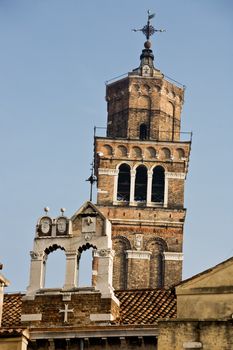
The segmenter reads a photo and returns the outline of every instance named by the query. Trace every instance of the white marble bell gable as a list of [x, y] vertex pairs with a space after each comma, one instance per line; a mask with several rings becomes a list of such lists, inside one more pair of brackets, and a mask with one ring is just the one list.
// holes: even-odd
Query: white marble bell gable
[[[44, 280], [47, 256], [56, 249], [61, 249], [65, 251], [66, 259], [66, 268], [65, 283], [62, 289], [65, 292], [78, 289], [77, 280], [79, 258], [82, 251], [93, 246], [93, 260], [96, 266], [93, 273], [95, 275], [93, 288], [100, 291], [103, 297], [108, 297], [113, 295], [112, 280], [113, 260], [114, 252], [112, 251], [111, 228], [111, 222], [100, 213], [96, 206], [90, 202], [87, 202], [69, 219], [63, 216], [56, 219], [45, 216], [39, 219], [36, 229], [36, 234], [34, 240], [33, 250], [31, 254], [30, 283], [27, 289], [27, 295], [34, 295], [41, 292], [45, 293]], [[53, 292], [50, 289], [49, 293]]]

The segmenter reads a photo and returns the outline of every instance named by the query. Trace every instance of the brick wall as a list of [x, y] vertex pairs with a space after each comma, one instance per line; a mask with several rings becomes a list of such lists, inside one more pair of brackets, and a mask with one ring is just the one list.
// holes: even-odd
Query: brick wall
[[[68, 325], [70, 326], [75, 325], [86, 325], [86, 326], [97, 323], [90, 319], [90, 314], [112, 314], [116, 319], [119, 315], [119, 308], [115, 302], [110, 298], [101, 299], [101, 294], [97, 292], [84, 291], [76, 294], [72, 293], [71, 296], [71, 300], [67, 300], [65, 295], [61, 294], [45, 295], [47, 294], [36, 295], [34, 300], [27, 299], [23, 301], [22, 312], [23, 315], [34, 314], [42, 314], [42, 320], [25, 322], [24, 325], [30, 324], [34, 326], [41, 327]], [[68, 313], [68, 322], [64, 323], [64, 313], [59, 311], [64, 309], [66, 303], [68, 305], [68, 309], [74, 311]]]

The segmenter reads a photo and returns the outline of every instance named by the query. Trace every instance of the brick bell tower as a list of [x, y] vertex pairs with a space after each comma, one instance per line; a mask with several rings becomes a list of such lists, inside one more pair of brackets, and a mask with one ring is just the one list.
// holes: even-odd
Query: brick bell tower
[[110, 221], [112, 225], [112, 239], [115, 252], [113, 264], [113, 288], [118, 289], [166, 288], [181, 281], [182, 275], [183, 247], [183, 233], [186, 210], [184, 206], [184, 185], [188, 167], [191, 144], [191, 138], [187, 141], [181, 141], [181, 112], [184, 99], [184, 87], [166, 78], [154, 65], [154, 57], [151, 47], [150, 36], [158, 31], [151, 25], [150, 21], [154, 15], [148, 14], [148, 22], [141, 30], [146, 36], [146, 41], [140, 57], [140, 66], [121, 79], [108, 83], [106, 89], [106, 97], [108, 114], [106, 138], [95, 136], [95, 174], [97, 178], [97, 205], [99, 209]]

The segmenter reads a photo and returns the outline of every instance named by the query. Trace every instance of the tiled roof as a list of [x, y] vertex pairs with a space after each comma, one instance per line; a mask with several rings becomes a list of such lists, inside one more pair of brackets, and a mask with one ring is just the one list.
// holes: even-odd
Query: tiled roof
[[158, 289], [156, 290], [143, 290], [121, 291], [115, 291], [115, 295], [120, 301], [120, 324], [156, 324], [159, 318], [176, 318], [176, 298], [175, 293], [170, 290]]
[[[176, 295], [170, 290], [158, 289], [156, 290], [129, 290], [115, 291], [116, 296], [120, 302], [120, 319], [114, 324], [124, 324], [128, 325], [135, 324], [141, 325], [156, 324], [159, 318], [176, 318]], [[13, 294], [5, 294], [4, 297], [2, 323], [2, 327], [20, 327], [21, 325], [20, 319], [21, 317], [22, 300], [23, 294], [17, 293]]]
[[22, 300], [23, 294], [17, 293], [13, 294], [5, 294], [4, 297], [3, 307], [2, 322], [1, 326], [4, 327], [17, 327], [21, 325], [21, 316]]
[[27, 330], [24, 328], [0, 328], [0, 336], [3, 337], [8, 337], [21, 336], [23, 334], [27, 333]]

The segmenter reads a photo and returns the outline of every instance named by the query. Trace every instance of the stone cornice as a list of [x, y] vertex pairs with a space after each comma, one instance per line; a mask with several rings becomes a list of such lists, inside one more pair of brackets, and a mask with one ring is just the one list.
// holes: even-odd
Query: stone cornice
[[121, 326], [117, 326], [113, 325], [109, 326], [107, 325], [103, 327], [97, 326], [85, 328], [79, 327], [70, 327], [66, 330], [64, 327], [60, 328], [58, 327], [54, 329], [44, 328], [30, 329], [30, 340], [45, 339], [61, 339], [68, 338], [66, 339], [77, 338], [96, 338], [98, 333], [98, 338], [108, 337], [112, 337], [112, 336], [116, 337], [143, 336], [158, 336], [158, 327], [154, 325], [150, 326], [142, 326], [144, 325], [136, 326], [126, 326], [128, 325]]
[[164, 260], [167, 261], [183, 261], [183, 253], [175, 252], [164, 252]]
[[171, 179], [185, 179], [186, 175], [185, 173], [170, 172], [166, 172], [165, 175], [166, 178]]
[[115, 224], [123, 225], [128, 224], [126, 225], [132, 226], [140, 224], [144, 226], [154, 226], [179, 227], [183, 227], [184, 223], [185, 222], [173, 221], [156, 221], [148, 220], [130, 219], [119, 219], [109, 218], [110, 221]]
[[132, 259], [149, 260], [152, 254], [151, 252], [147, 251], [142, 251], [130, 250], [126, 250], [126, 258], [128, 259]]
[[118, 169], [103, 168], [99, 168], [98, 170], [98, 174], [101, 175], [108, 175], [112, 176], [114, 175], [118, 175], [119, 171]]

